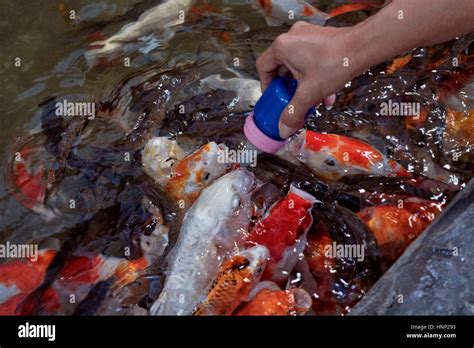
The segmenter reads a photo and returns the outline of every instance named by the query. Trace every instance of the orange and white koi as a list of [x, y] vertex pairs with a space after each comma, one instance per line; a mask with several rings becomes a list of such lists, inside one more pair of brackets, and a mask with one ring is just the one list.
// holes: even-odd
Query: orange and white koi
[[387, 263], [393, 263], [403, 252], [425, 229], [441, 212], [443, 207], [439, 202], [424, 200], [414, 197], [400, 199], [398, 204], [389, 204], [364, 208], [356, 214], [367, 226], [373, 234], [379, 246], [382, 255]]
[[205, 315], [231, 315], [240, 304], [247, 299], [252, 289], [258, 282], [265, 268], [269, 254], [268, 249], [263, 246], [257, 245], [238, 254], [227, 260], [222, 264], [216, 277], [204, 301], [195, 310], [194, 315], [200, 316]]
[[311, 309], [312, 301], [311, 297], [305, 290], [297, 288], [292, 288], [288, 290], [276, 290], [264, 289], [257, 293], [254, 298], [236, 311], [235, 315], [240, 316], [289, 316], [304, 315]]
[[212, 142], [205, 145], [198, 150], [183, 158], [174, 165], [171, 171], [170, 178], [165, 189], [176, 201], [182, 201], [187, 209], [197, 198], [202, 190], [209, 185], [215, 180], [220, 177], [230, 168], [231, 164], [222, 160], [221, 155], [226, 149], [225, 144], [218, 144]]
[[292, 185], [287, 195], [275, 203], [268, 212], [253, 228], [246, 239], [247, 245], [264, 245], [269, 249], [270, 257], [267, 267], [262, 278], [264, 280], [272, 280], [281, 285], [288, 278], [289, 274], [297, 262], [300, 255], [303, 251], [306, 243], [306, 234], [313, 222], [311, 210], [316, 201], [314, 197], [308, 193], [297, 188]]
[[254, 3], [258, 9], [262, 11], [265, 16], [268, 26], [278, 26], [284, 23], [291, 23], [300, 20], [304, 20], [313, 24], [323, 25], [329, 17], [327, 14], [303, 0], [256, 0]]
[[295, 137], [282, 149], [278, 153], [278, 155], [292, 162], [303, 162], [318, 176], [327, 180], [337, 180], [346, 175], [367, 174], [386, 176], [412, 176], [408, 171], [395, 161], [388, 159], [379, 151], [367, 143], [360, 140], [341, 135], [328, 133], [319, 133], [308, 130], [304, 130]]
[[263, 13], [269, 26], [278, 26], [284, 23], [290, 23], [301, 20], [318, 25], [324, 25], [329, 18], [355, 11], [371, 9], [374, 5], [367, 3], [363, 3], [345, 4], [333, 9], [327, 13], [320, 10], [306, 1], [302, 0], [255, 0], [254, 3]]

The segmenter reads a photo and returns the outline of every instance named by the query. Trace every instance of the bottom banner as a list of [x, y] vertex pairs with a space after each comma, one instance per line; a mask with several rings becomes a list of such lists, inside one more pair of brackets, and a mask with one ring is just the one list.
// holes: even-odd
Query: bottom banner
[[139, 346], [146, 345], [161, 346], [177, 344], [217, 344], [225, 346], [229, 344], [288, 344], [302, 346], [309, 344], [315, 346], [339, 344], [352, 345], [360, 344], [395, 345], [404, 344], [425, 345], [474, 346], [474, 321], [472, 317], [391, 317], [364, 316], [364, 317], [177, 317], [0, 317], [0, 348], [13, 346], [38, 345], [95, 345], [128, 345]]

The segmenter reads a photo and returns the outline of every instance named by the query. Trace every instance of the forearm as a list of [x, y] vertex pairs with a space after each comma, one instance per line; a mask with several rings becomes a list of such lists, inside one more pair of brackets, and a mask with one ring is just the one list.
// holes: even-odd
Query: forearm
[[349, 30], [347, 37], [347, 45], [351, 47], [352, 56], [354, 65], [354, 75], [358, 75], [372, 66], [417, 47], [434, 45], [474, 31], [474, 0], [395, 0], [375, 15]]

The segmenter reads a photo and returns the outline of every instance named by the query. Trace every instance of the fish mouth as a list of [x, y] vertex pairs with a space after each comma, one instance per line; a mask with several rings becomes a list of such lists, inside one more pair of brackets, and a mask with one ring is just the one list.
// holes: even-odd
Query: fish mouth
[[302, 155], [304, 149], [305, 141], [305, 131], [303, 131], [290, 141], [288, 145], [288, 149], [291, 154], [298, 158], [300, 158]]

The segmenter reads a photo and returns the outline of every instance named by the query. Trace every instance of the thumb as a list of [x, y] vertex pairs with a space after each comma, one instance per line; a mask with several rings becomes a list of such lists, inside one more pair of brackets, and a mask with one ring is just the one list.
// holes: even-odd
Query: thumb
[[284, 139], [288, 138], [290, 136], [303, 126], [305, 117], [311, 107], [320, 102], [313, 99], [310, 93], [311, 89], [306, 88], [302, 85], [298, 85], [296, 92], [292, 99], [282, 113], [279, 124], [279, 129], [280, 137]]

